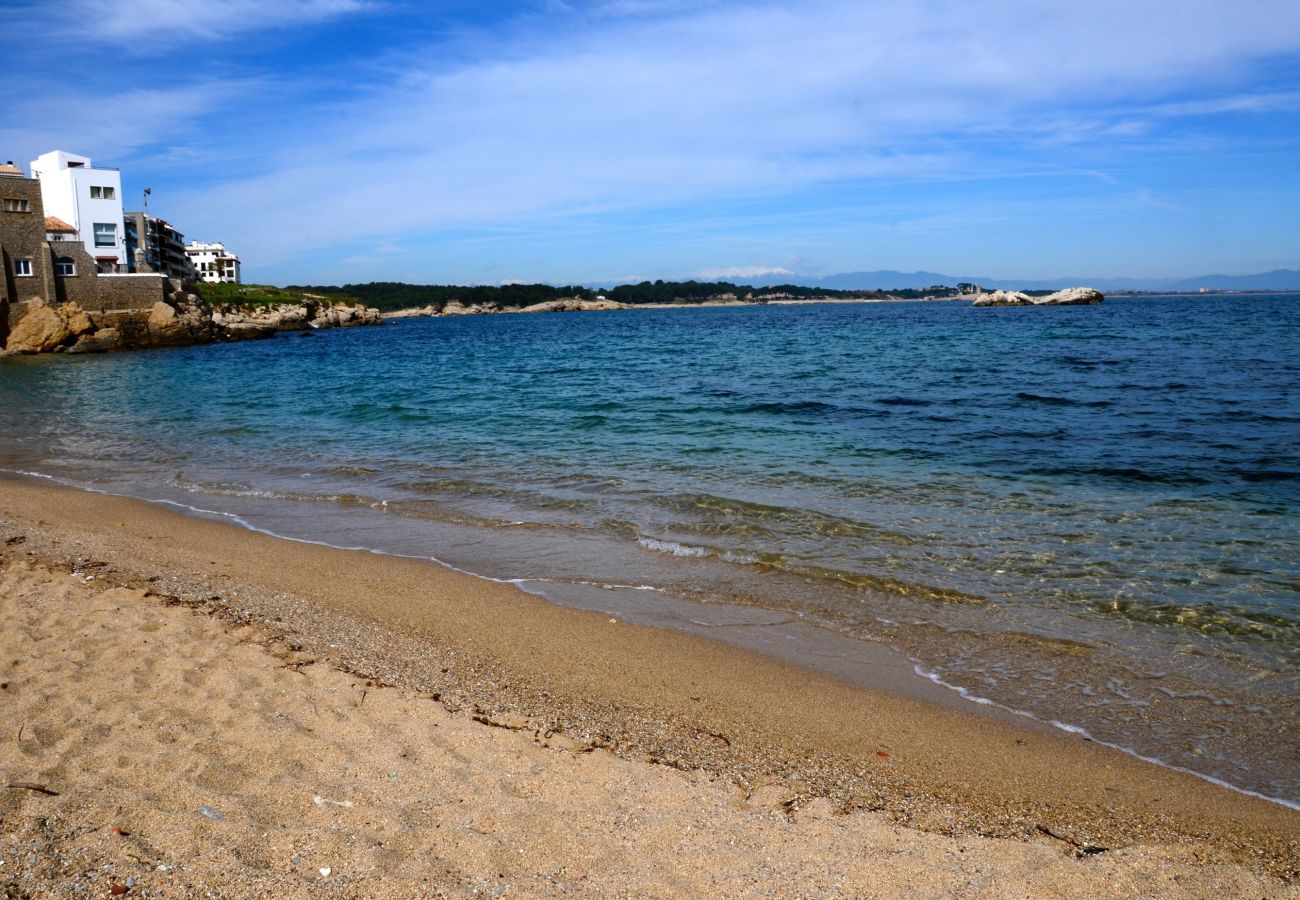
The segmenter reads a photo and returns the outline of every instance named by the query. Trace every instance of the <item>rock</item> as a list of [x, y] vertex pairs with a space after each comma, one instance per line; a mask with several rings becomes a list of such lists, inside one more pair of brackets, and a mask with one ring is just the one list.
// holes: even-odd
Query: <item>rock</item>
[[1032, 306], [1055, 305], [1091, 305], [1101, 303], [1104, 297], [1100, 292], [1094, 289], [1082, 287], [1074, 287], [1041, 297], [1035, 298], [1023, 293], [998, 290], [991, 293], [979, 293], [971, 305], [975, 306]]
[[998, 290], [991, 293], [978, 294], [972, 304], [977, 307], [990, 306], [1029, 306], [1036, 305], [1034, 299], [1028, 295], [1020, 292], [1011, 292]]
[[65, 321], [68, 332], [72, 335], [79, 337], [90, 333], [96, 329], [91, 319], [81, 307], [74, 303], [65, 303], [59, 307], [58, 312]]
[[263, 322], [240, 322], [226, 325], [223, 331], [226, 338], [233, 341], [266, 338], [274, 336], [278, 330], [275, 324]]
[[1105, 297], [1101, 292], [1094, 289], [1082, 287], [1075, 287], [1062, 290], [1044, 297], [1035, 300], [1035, 305], [1093, 305], [1102, 303]]
[[176, 309], [168, 304], [160, 301], [155, 303], [151, 309], [147, 324], [152, 329], [165, 329], [173, 326], [177, 317]]
[[51, 351], [70, 337], [66, 321], [53, 309], [38, 300], [30, 305], [27, 312], [10, 333], [5, 346], [10, 350], [35, 353]]
[[116, 328], [109, 327], [100, 329], [91, 334], [82, 337], [67, 351], [74, 354], [104, 352], [121, 349], [120, 335]]
[[[599, 311], [622, 309], [627, 308], [626, 304], [606, 299], [596, 300], [585, 300], [574, 297], [544, 302], [524, 307], [518, 311], [525, 313], [552, 312]], [[730, 295], [733, 302], [735, 295]]]

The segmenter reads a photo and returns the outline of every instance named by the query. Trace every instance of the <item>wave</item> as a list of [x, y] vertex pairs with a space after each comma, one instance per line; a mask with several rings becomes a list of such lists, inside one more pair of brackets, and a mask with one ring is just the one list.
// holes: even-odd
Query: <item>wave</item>
[[1054, 477], [1088, 478], [1092, 477], [1151, 484], [1178, 486], [1205, 485], [1212, 484], [1212, 480], [1184, 472], [1178, 473], [1156, 472], [1130, 467], [1084, 466], [1057, 466], [1055, 467], [1037, 467], [1027, 470], [1029, 474]]
[[1041, 395], [1022, 391], [1015, 395], [1018, 400], [1029, 403], [1035, 403], [1052, 406], [1103, 408], [1113, 406], [1112, 402], [1108, 400], [1084, 401], [1074, 400], [1069, 398], [1052, 395]]
[[1300, 810], [1300, 802], [1286, 798], [1274, 796], [1238, 786], [1208, 774], [1183, 767], [1140, 752], [1134, 748], [1096, 738], [1084, 727], [1054, 719], [1043, 719], [1028, 711], [1006, 705], [974, 693], [963, 687], [943, 680], [939, 675], [926, 669], [913, 659], [913, 672], [938, 686], [952, 691], [965, 700], [974, 704], [994, 707], [1008, 713], [1048, 725], [1061, 731], [1079, 736], [1083, 739], [1136, 758], [1144, 762], [1189, 775], [1241, 794], [1264, 800], [1295, 810]]
[[873, 591], [911, 599], [972, 606], [984, 605], [987, 601], [984, 597], [948, 588], [917, 583], [869, 573], [812, 565], [795, 561], [780, 554], [767, 552], [724, 549], [705, 545], [693, 545], [642, 535], [636, 540], [639, 545], [651, 551], [681, 558], [696, 559], [709, 559], [749, 567], [761, 573], [782, 573], [805, 580], [850, 587], [862, 591]]

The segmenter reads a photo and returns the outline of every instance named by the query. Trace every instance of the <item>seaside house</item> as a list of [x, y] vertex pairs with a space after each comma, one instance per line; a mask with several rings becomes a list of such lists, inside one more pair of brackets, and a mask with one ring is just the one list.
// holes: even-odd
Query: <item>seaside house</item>
[[124, 238], [128, 272], [153, 272], [180, 279], [191, 280], [196, 276], [195, 268], [184, 243], [184, 235], [167, 221], [140, 211], [127, 211], [124, 217]]
[[[90, 228], [91, 246], [87, 248], [86, 231], [58, 215], [49, 214], [45, 204], [46, 184], [40, 179], [26, 177], [21, 169], [10, 162], [0, 165], [0, 300], [0, 349], [17, 323], [35, 307], [73, 303], [83, 311], [106, 316], [109, 322], [121, 315], [141, 314], [165, 299], [172, 287], [162, 274], [127, 274], [119, 270], [120, 262], [109, 263], [104, 248], [94, 248], [94, 228]], [[107, 219], [108, 213], [91, 204], [82, 205], [83, 223], [94, 225], [99, 218]]]
[[71, 225], [76, 231], [76, 236], [94, 260], [96, 269], [102, 273], [127, 272], [126, 246], [123, 237], [123, 214], [120, 171], [114, 168], [94, 167], [90, 158], [58, 150], [41, 155], [31, 163], [32, 174], [39, 182], [46, 213]]
[[184, 250], [192, 262], [195, 273], [202, 281], [210, 283], [240, 283], [240, 260], [226, 249], [223, 243], [217, 242], [208, 243], [192, 241]]

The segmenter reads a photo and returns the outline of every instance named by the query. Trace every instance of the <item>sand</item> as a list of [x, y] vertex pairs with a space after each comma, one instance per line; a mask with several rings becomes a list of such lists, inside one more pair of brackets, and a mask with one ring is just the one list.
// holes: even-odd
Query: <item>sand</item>
[[[1089, 743], [861, 688], [706, 640], [613, 622], [427, 563], [288, 542], [143, 503], [6, 480], [0, 484], [0, 876], [6, 896], [107, 896], [115, 884], [134, 896], [845, 896], [1295, 896], [1300, 814]], [[45, 785], [52, 796], [8, 783]]]

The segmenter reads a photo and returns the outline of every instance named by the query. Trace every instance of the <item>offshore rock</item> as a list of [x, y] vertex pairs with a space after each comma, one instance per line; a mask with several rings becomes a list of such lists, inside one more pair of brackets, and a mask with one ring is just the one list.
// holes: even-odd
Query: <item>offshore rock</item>
[[526, 313], [549, 312], [602, 311], [608, 310], [627, 309], [628, 305], [620, 302], [606, 299], [587, 300], [576, 298], [564, 298], [539, 303], [524, 307], [518, 311]]
[[1028, 295], [1020, 292], [997, 290], [991, 293], [984, 293], [977, 296], [971, 305], [978, 307], [989, 306], [1028, 306], [1035, 305], [1034, 299]]
[[1075, 287], [1062, 290], [1035, 301], [1037, 305], [1092, 305], [1099, 304], [1104, 300], [1104, 296], [1101, 292], [1094, 289], [1083, 287]]
[[1094, 305], [1103, 302], [1104, 295], [1095, 289], [1083, 287], [1068, 288], [1039, 298], [1032, 297], [1025, 293], [999, 290], [991, 293], [979, 293], [971, 305], [978, 307], [995, 306], [1039, 306], [1062, 305]]

